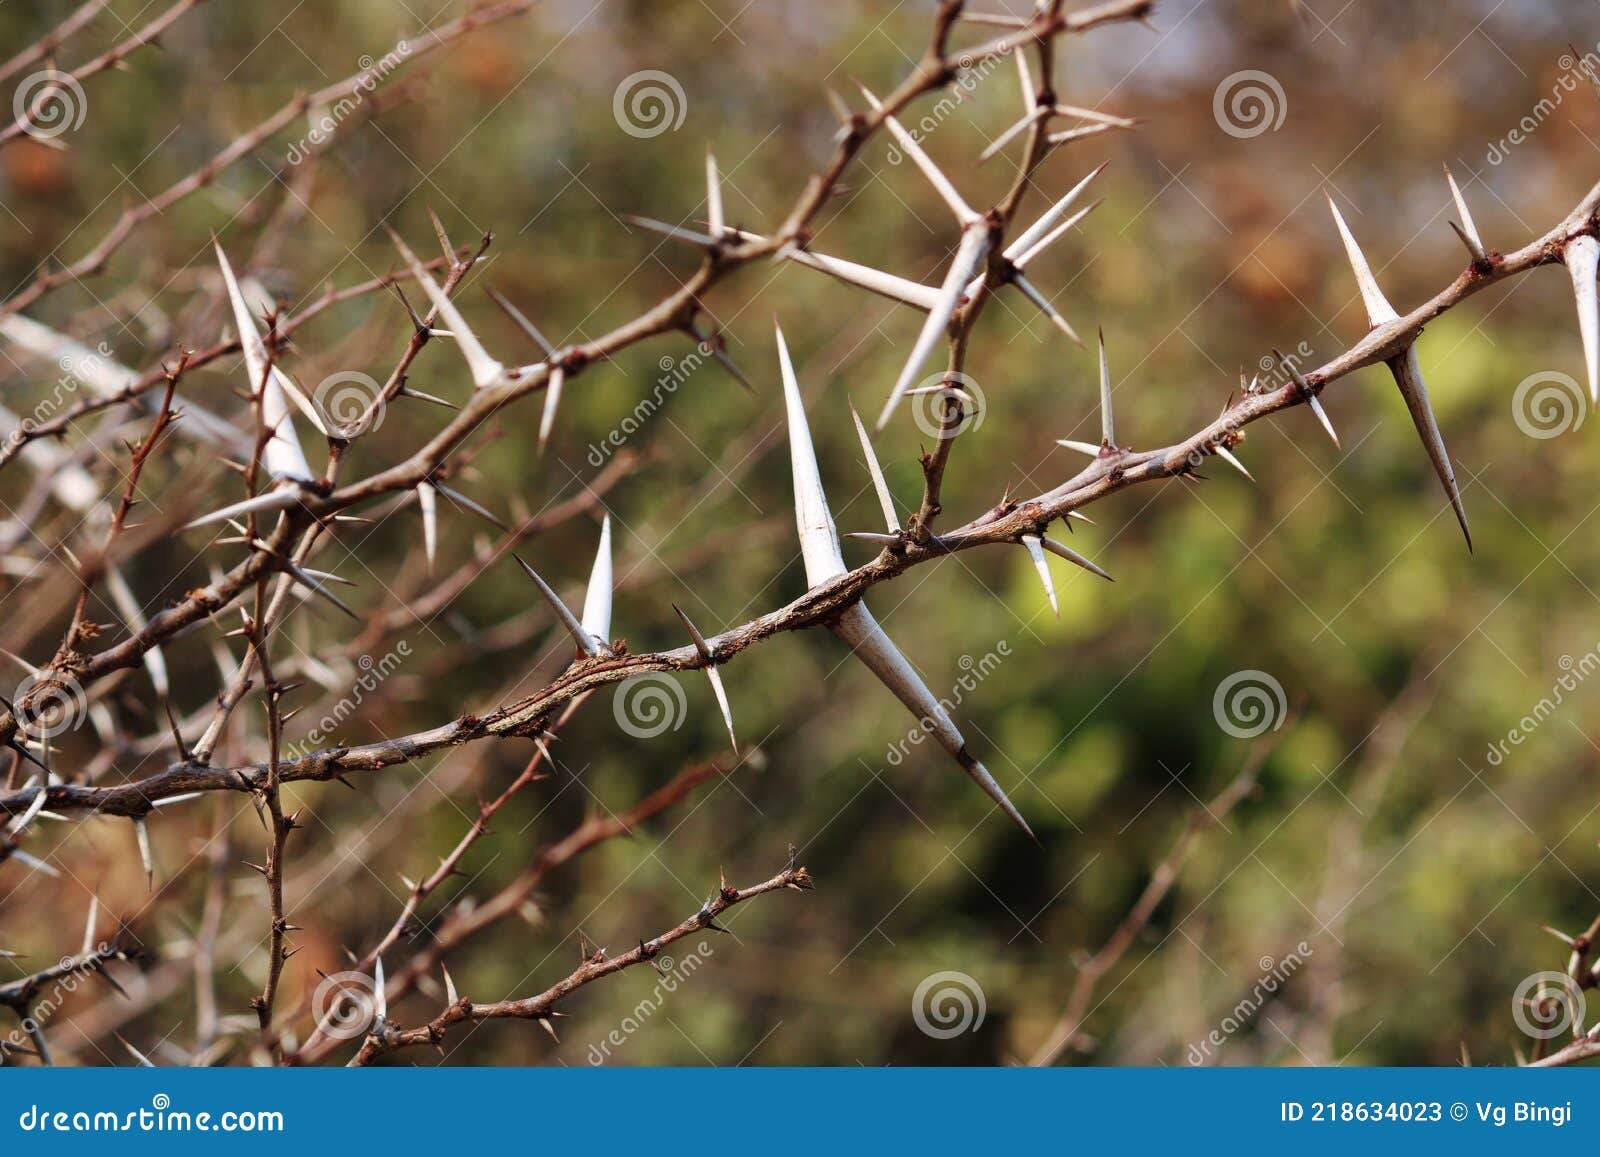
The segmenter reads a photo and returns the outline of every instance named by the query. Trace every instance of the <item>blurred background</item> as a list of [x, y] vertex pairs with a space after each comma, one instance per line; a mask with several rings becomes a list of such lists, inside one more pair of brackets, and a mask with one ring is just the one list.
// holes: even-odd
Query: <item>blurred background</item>
[[[783, 635], [724, 668], [746, 761], [636, 832], [548, 873], [533, 902], [447, 960], [460, 993], [480, 1002], [539, 992], [578, 963], [580, 937], [619, 952], [689, 916], [716, 885], [769, 878], [796, 844], [818, 890], [760, 898], [728, 914], [729, 933], [679, 943], [689, 976], [628, 970], [563, 1002], [558, 1042], [520, 1021], [479, 1026], [397, 1063], [632, 1064], [1430, 1064], [1509, 1063], [1533, 1045], [1513, 1014], [1519, 983], [1567, 955], [1542, 926], [1579, 933], [1600, 909], [1596, 707], [1597, 466], [1569, 282], [1557, 267], [1482, 294], [1430, 326], [1419, 351], [1475, 532], [1468, 554], [1389, 376], [1380, 367], [1340, 382], [1324, 395], [1341, 447], [1300, 407], [1253, 427], [1237, 453], [1253, 473], [1138, 487], [1095, 505], [1071, 543], [1115, 575], [1114, 586], [1058, 563], [1058, 622], [1023, 551], [973, 551], [874, 592], [871, 604], [1040, 835], [1032, 844], [928, 744], [900, 756], [910, 717], [828, 634]], [[1124, 443], [1161, 446], [1208, 422], [1275, 346], [1318, 366], [1361, 337], [1366, 323], [1323, 196], [1337, 197], [1390, 297], [1404, 311], [1449, 283], [1464, 263], [1442, 167], [1450, 164], [1491, 247], [1517, 249], [1564, 217], [1595, 180], [1600, 101], [1574, 69], [1600, 38], [1592, 1], [1161, 0], [1150, 26], [1109, 27], [1061, 46], [1059, 99], [1147, 121], [1066, 146], [1036, 174], [1024, 221], [1103, 161], [1102, 206], [1031, 271], [1081, 334], [1105, 329]], [[224, 334], [210, 235], [289, 311], [397, 265], [383, 222], [431, 254], [430, 205], [458, 243], [495, 238], [458, 300], [497, 357], [538, 357], [482, 290], [500, 288], [558, 344], [596, 336], [644, 309], [694, 270], [695, 253], [627, 223], [622, 214], [701, 220], [705, 147], [721, 161], [730, 222], [774, 229], [828, 151], [835, 124], [824, 91], [896, 85], [926, 45], [932, 4], [551, 1], [397, 69], [314, 161], [291, 164], [299, 123], [134, 234], [99, 277], [56, 291], [28, 312], [140, 368]], [[512, 406], [475, 442], [459, 488], [501, 513], [571, 500], [627, 455], [603, 502], [615, 522], [619, 583], [614, 629], [635, 651], [683, 645], [673, 602], [710, 635], [802, 594], [771, 324], [778, 316], [794, 352], [840, 530], [880, 528], [846, 403], [875, 414], [921, 325], [914, 313], [792, 265], [761, 264], [706, 300], [753, 394], [678, 337], [643, 343], [570, 383], [547, 452], [534, 453], [540, 397]], [[0, 151], [0, 277], [10, 291], [89, 250], [125, 207], [157, 194], [299, 91], [327, 85], [465, 8], [362, 3], [199, 7], [123, 69], [88, 80], [83, 124], [49, 145], [21, 140]], [[193, 949], [211, 891], [229, 896], [216, 976], [222, 1014], [247, 1016], [265, 964], [260, 827], [242, 796], [187, 803], [154, 821], [158, 890], [148, 893], [125, 822], [50, 824], [27, 842], [61, 877], [0, 867], [2, 981], [76, 949], [91, 892], [145, 949], [144, 971], [112, 966], [133, 1000], [91, 986], [69, 997], [51, 1042], [72, 1063], [131, 1063], [113, 1033], [160, 1059], [194, 1037]], [[285, 984], [296, 1000], [389, 928], [407, 892], [524, 765], [525, 747], [485, 743], [338, 784], [295, 785], [286, 794], [307, 809], [288, 884], [298, 944]], [[333, 731], [346, 744], [418, 730], [528, 694], [568, 661], [571, 646], [514, 568], [500, 565], [369, 651], [354, 624], [307, 604], [282, 629], [312, 676], [407, 643], [404, 663]], [[1098, 439], [1094, 361], [1012, 293], [982, 315], [968, 367], [986, 406], [955, 447], [944, 496], [947, 526], [1059, 483], [1082, 465], [1056, 438]], [[555, 772], [516, 797], [386, 962], [393, 974], [443, 912], [488, 896], [588, 815], [621, 810], [689, 764], [726, 753], [727, 740], [704, 678], [659, 736], [625, 735], [609, 688], [564, 729]], [[958, 237], [928, 184], [876, 140], [820, 218], [815, 248], [936, 284]], [[980, 165], [976, 155], [1021, 113], [1010, 62], [964, 79], [924, 141], [974, 205], [1006, 189], [1021, 144]], [[286, 365], [306, 383], [349, 370], [385, 377], [410, 333], [394, 298], [375, 293], [327, 311], [298, 331]], [[363, 583], [348, 599], [365, 615], [391, 614], [428, 589], [414, 507], [343, 537], [324, 563]], [[32, 663], [49, 658], [71, 609], [60, 565], [5, 580], [3, 643]], [[157, 541], [127, 563], [129, 582], [152, 609], [240, 554], [188, 534]], [[237, 495], [238, 478], [192, 446], [151, 468], [150, 499], [175, 520]], [[354, 451], [347, 478], [399, 461], [446, 420], [421, 404], [394, 406]], [[590, 566], [598, 523], [585, 515], [526, 545], [534, 565], [574, 599]], [[211, 631], [169, 647], [177, 709], [202, 719], [219, 688]], [[675, 127], [631, 133], [613, 109], [630, 76], [667, 73]], [[915, 506], [923, 435], [905, 410], [876, 443], [896, 498]], [[70, 67], [159, 10], [118, 0], [60, 55]], [[14, 411], [48, 394], [58, 371], [6, 347], [0, 389]], [[455, 400], [471, 389], [461, 361], [443, 340], [422, 351], [411, 384]], [[54, 3], [0, 6], [2, 42], [22, 47], [71, 11]], [[185, 398], [227, 411], [244, 379], [231, 357], [184, 380]], [[446, 573], [483, 548], [485, 524], [446, 510], [439, 553]], [[109, 698], [119, 719], [143, 734], [160, 718], [146, 681], [129, 678]], [[224, 755], [262, 758], [256, 701], [237, 713]], [[35, 552], [68, 540], [75, 519], [50, 507], [28, 518]], [[103, 749], [89, 727], [58, 739], [58, 767], [90, 766]], [[1240, 672], [1264, 692], [1267, 724], [1228, 715]], [[146, 774], [165, 761], [125, 752], [101, 767], [101, 783]], [[1520, 382], [1548, 373], [1566, 406], [1536, 412]], [[413, 1025], [443, 1006], [437, 986], [391, 1011]], [[32, 481], [16, 462], [0, 478], [13, 512]], [[1115, 939], [1152, 879], [1178, 877]], [[1243, 773], [1254, 789], [1206, 810]]]

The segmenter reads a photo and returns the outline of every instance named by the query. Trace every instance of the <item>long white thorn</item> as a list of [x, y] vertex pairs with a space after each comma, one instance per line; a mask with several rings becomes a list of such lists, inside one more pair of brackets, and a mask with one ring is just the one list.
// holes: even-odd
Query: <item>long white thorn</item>
[[1219, 444], [1213, 444], [1212, 449], [1216, 456], [1229, 464], [1249, 480], [1254, 481], [1253, 477], [1238, 458], [1227, 448]]
[[724, 209], [718, 169], [714, 155], [708, 147], [706, 155], [706, 167], [708, 218], [708, 223], [711, 235], [715, 238], [721, 239], [725, 230]]
[[1094, 179], [1102, 173], [1109, 162], [1105, 162], [1093, 170], [1046, 211], [1006, 247], [1003, 254], [1013, 262], [1033, 248], [1055, 225]]
[[1098, 333], [1100, 405], [1102, 422], [1103, 446], [1116, 449], [1113, 412], [1111, 379], [1106, 345], [1103, 330]]
[[705, 669], [725, 723], [733, 750], [737, 754], [739, 750], [731, 715], [731, 710], [724, 686], [716, 666], [714, 654], [706, 640], [681, 608], [673, 603], [673, 609], [691, 637], [697, 652], [706, 664]]
[[271, 432], [263, 451], [263, 464], [272, 477], [311, 481], [314, 477], [300, 445], [285, 400], [281, 376], [274, 366], [269, 374], [270, 357], [229, 262], [219, 243], [213, 242], [221, 270], [250, 379], [250, 392], [260, 398], [260, 413], [263, 426]]
[[1274, 349], [1273, 353], [1280, 365], [1290, 376], [1306, 399], [1309, 406], [1337, 448], [1342, 448], [1338, 435], [1318, 396], [1305, 377], [1280, 350]]
[[1563, 249], [1563, 259], [1571, 276], [1577, 307], [1589, 386], [1592, 402], [1600, 403], [1600, 297], [1597, 293], [1597, 276], [1600, 272], [1600, 240], [1588, 235], [1580, 235], [1570, 240]]
[[546, 395], [538, 432], [538, 451], [543, 454], [550, 435], [552, 431], [564, 384], [564, 368], [558, 364], [551, 369], [546, 387]]
[[1012, 282], [1046, 317], [1072, 341], [1082, 347], [1083, 342], [1074, 329], [1056, 309], [1053, 305], [1021, 272], [1012, 275]]
[[[906, 156], [910, 157], [950, 208], [961, 226], [965, 229], [979, 220], [981, 216], [967, 204], [951, 183], [927, 155], [916, 140], [893, 116], [884, 117], [884, 122]], [[874, 110], [881, 110], [883, 106], [871, 91], [861, 85], [862, 92]]]
[[1399, 315], [1380, 288], [1368, 262], [1360, 248], [1333, 198], [1329, 194], [1328, 202], [1347, 252], [1347, 256], [1361, 292], [1371, 327], [1376, 328], [1398, 319]]
[[185, 530], [220, 521], [232, 519], [249, 513], [289, 509], [301, 501], [300, 489], [292, 483], [285, 482], [275, 488], [190, 521], [181, 528]]
[[787, 259], [828, 274], [839, 280], [924, 311], [930, 311], [938, 305], [941, 295], [939, 289], [853, 262], [806, 249], [794, 249], [789, 251]]
[[852, 402], [849, 408], [858, 435], [877, 496], [890, 534], [896, 534], [900, 529], [898, 517], [895, 510], [893, 500], [867, 431]]
[[1033, 536], [1022, 536], [1021, 541], [1031, 558], [1047, 595], [1053, 613], [1059, 621], [1060, 615], [1057, 598], [1048, 562], [1040, 538]]
[[1097, 200], [1079, 211], [1058, 225], [1012, 262], [1019, 269], [1025, 269], [1036, 258], [1051, 246], [1056, 240], [1075, 227], [1085, 218], [1102, 204], [1102, 200]]
[[808, 586], [815, 587], [846, 572], [835, 523], [823, 488], [809, 427], [793, 365], [780, 327], [775, 327], [789, 436], [796, 519]]
[[449, 329], [468, 366], [475, 387], [481, 389], [493, 384], [501, 378], [504, 368], [499, 362], [489, 355], [456, 306], [397, 233], [389, 229], [389, 236], [417, 282], [431, 301], [439, 317]]
[[610, 649], [614, 582], [611, 523], [608, 513], [603, 518], [597, 549], [586, 592], [581, 621], [583, 628], [595, 638], [603, 649]]
[[651, 218], [633, 214], [623, 214], [623, 219], [648, 230], [664, 235], [672, 239], [682, 241], [701, 247], [709, 247], [716, 244], [716, 239], [706, 234], [676, 226]]
[[438, 533], [437, 492], [429, 482], [421, 482], [416, 489], [422, 520], [424, 545], [428, 574], [432, 574], [435, 565]]
[[[105, 576], [108, 589], [114, 604], [127, 625], [130, 634], [137, 634], [145, 629], [146, 620], [139, 603], [121, 570], [114, 565], [108, 565]], [[168, 670], [164, 654], [159, 646], [153, 646], [143, 655], [143, 661], [154, 688], [160, 697], [167, 698], [170, 688]]]
[[556, 353], [555, 349], [534, 323], [504, 295], [492, 287], [486, 287], [486, 292], [490, 297], [524, 333], [538, 346], [548, 359], [553, 359]]
[[154, 862], [147, 822], [143, 817], [134, 817], [132, 821], [141, 862], [147, 879], [147, 889], [153, 889], [154, 871]]
[[91, 894], [91, 903], [88, 913], [80, 954], [82, 956], [88, 956], [94, 952], [97, 946], [96, 933], [100, 905], [97, 895]]
[[585, 655], [592, 658], [598, 656], [600, 652], [593, 636], [586, 630], [578, 619], [530, 565], [519, 556], [513, 555], [550, 604], [557, 617], [572, 636]]
[[1098, 458], [1103, 447], [1095, 444], [1074, 440], [1057, 440], [1057, 444], [1084, 454], [1092, 458]]
[[1444, 169], [1454, 202], [1461, 219], [1460, 223], [1450, 222], [1468, 250], [1476, 266], [1488, 266], [1489, 257], [1476, 224], [1466, 203], [1461, 190], [1448, 165], [1444, 165]]
[[981, 151], [978, 158], [980, 162], [987, 161], [1000, 152], [1008, 143], [1037, 122], [1042, 114], [1037, 110], [1030, 110], [1020, 119], [1011, 125]]
[[1025, 109], [1031, 113], [1038, 109], [1037, 88], [1026, 57], [1028, 46], [1024, 44], [1015, 49], [1013, 54], [1016, 62]]
[[1387, 363], [1401, 392], [1418, 433], [1458, 520], [1470, 551], [1472, 547], [1472, 540], [1459, 488], [1423, 380], [1414, 343]]
[[939, 301], [930, 311], [909, 358], [874, 427], [881, 432], [945, 331], [970, 281], [981, 265], [988, 251], [990, 236], [988, 228], [980, 223], [967, 228], [941, 288]]
[[969, 754], [961, 734], [942, 705], [862, 603], [856, 603], [847, 609], [830, 627], [853, 652], [901, 701], [946, 750], [956, 759], [963, 769], [1004, 811], [1031, 838], [1033, 833], [1019, 812], [984, 766]]
[[1048, 537], [1041, 537], [1041, 544], [1045, 549], [1070, 562], [1108, 581], [1115, 581], [1110, 574], [1077, 552], [1072, 550], [1059, 542]]

